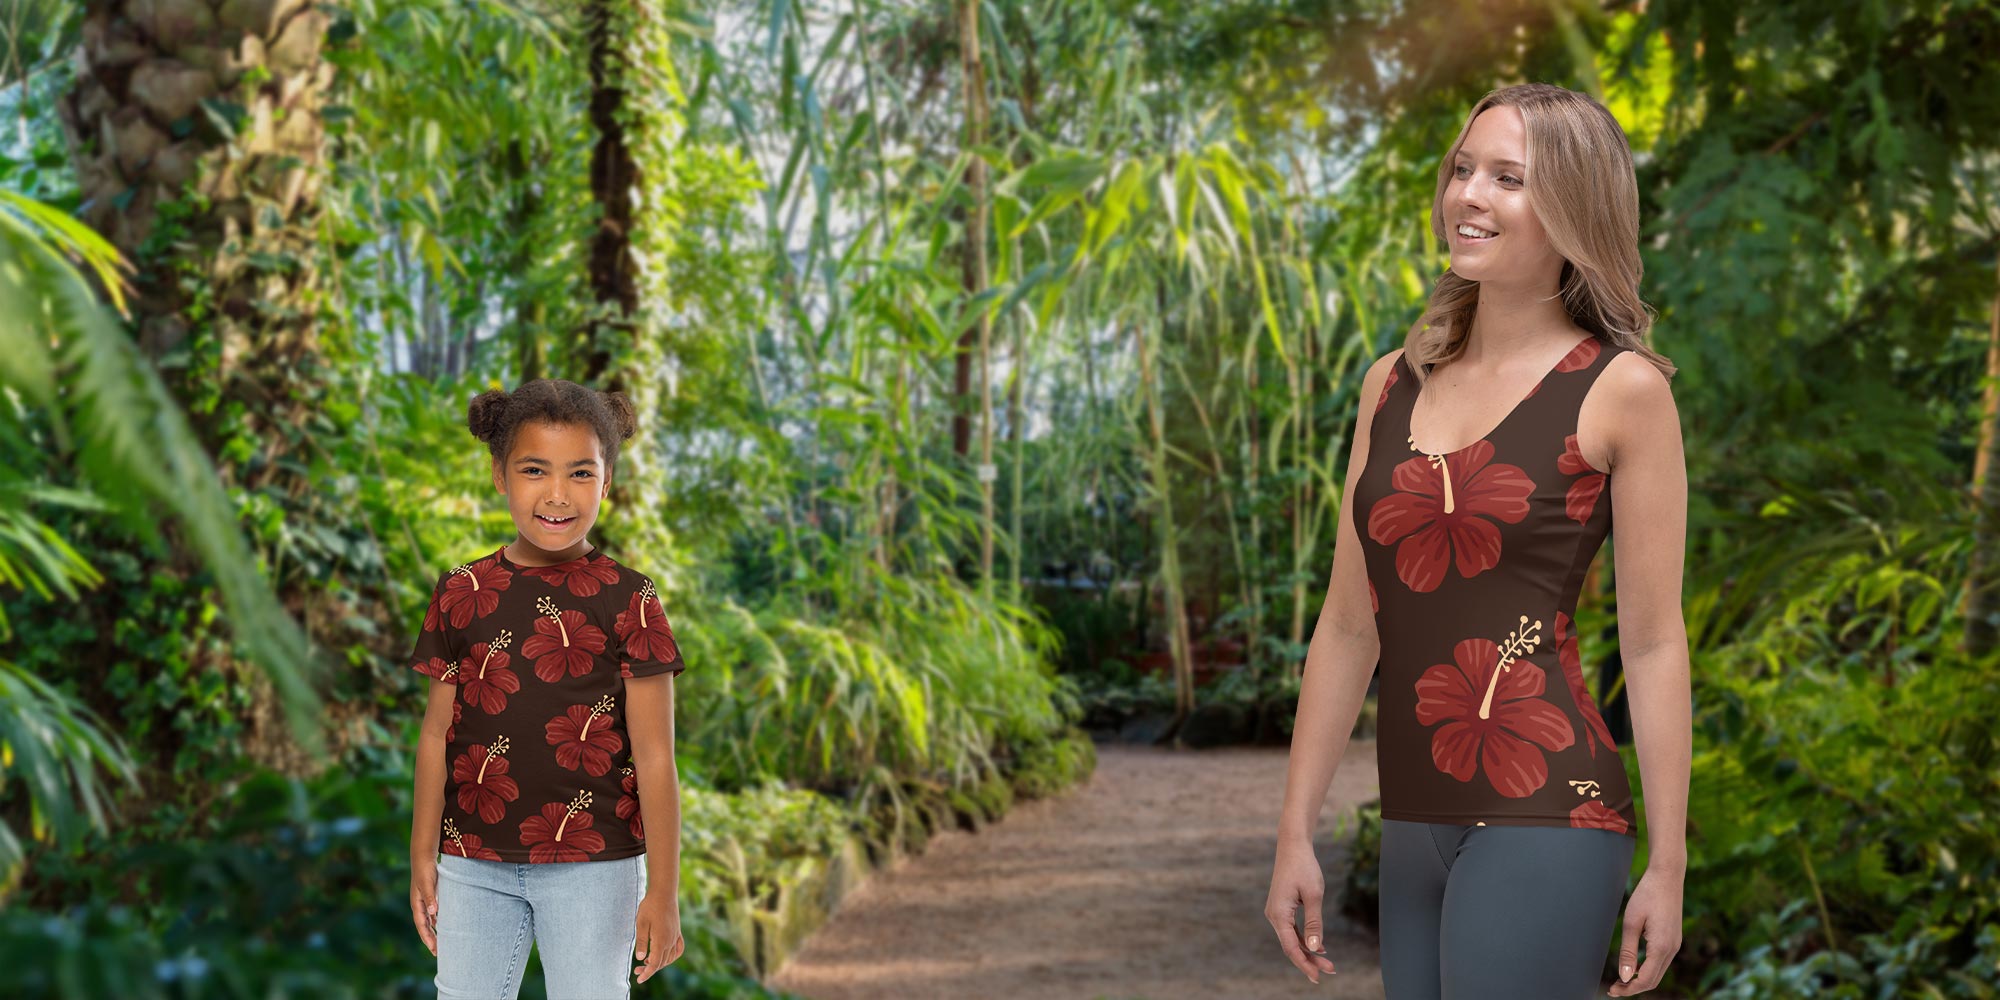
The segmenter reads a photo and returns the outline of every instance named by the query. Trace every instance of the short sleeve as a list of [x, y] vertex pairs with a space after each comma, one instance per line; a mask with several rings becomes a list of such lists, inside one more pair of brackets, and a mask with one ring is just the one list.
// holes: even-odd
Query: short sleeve
[[678, 675], [684, 668], [678, 644], [652, 581], [645, 576], [635, 574], [638, 586], [630, 591], [614, 623], [620, 645], [619, 656], [621, 677], [643, 677], [666, 673]]
[[412, 669], [433, 679], [447, 683], [458, 683], [457, 671], [461, 659], [453, 650], [452, 634], [440, 603], [451, 573], [446, 572], [436, 583], [422, 624], [408, 661]]

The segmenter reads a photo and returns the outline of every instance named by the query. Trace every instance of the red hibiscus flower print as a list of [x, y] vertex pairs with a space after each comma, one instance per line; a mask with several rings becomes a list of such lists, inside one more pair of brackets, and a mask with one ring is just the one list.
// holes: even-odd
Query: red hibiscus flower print
[[1512, 658], [1522, 647], [1533, 645], [1510, 636], [1507, 662], [1502, 663], [1502, 648], [1486, 638], [1464, 639], [1454, 646], [1454, 663], [1429, 667], [1416, 683], [1416, 718], [1426, 727], [1444, 723], [1433, 735], [1432, 752], [1435, 766], [1462, 782], [1468, 782], [1481, 771], [1496, 792], [1511, 798], [1527, 797], [1546, 783], [1548, 772], [1544, 752], [1566, 749], [1573, 741], [1571, 726], [1558, 708], [1540, 696], [1546, 691], [1545, 672], [1537, 665]]
[[623, 740], [613, 728], [609, 715], [614, 700], [607, 694], [593, 707], [574, 705], [545, 724], [546, 742], [556, 747], [557, 762], [564, 768], [575, 770], [579, 768], [593, 776], [601, 776], [609, 771], [613, 754], [623, 749]]
[[605, 650], [607, 638], [601, 628], [588, 624], [585, 614], [578, 610], [559, 610], [551, 598], [545, 595], [538, 599], [537, 607], [542, 616], [534, 621], [535, 635], [527, 638], [521, 653], [535, 662], [535, 674], [542, 681], [553, 684], [567, 674], [573, 677], [588, 674], [594, 667], [595, 655]]
[[435, 680], [457, 683], [461, 679], [457, 677], [458, 666], [449, 663], [441, 657], [432, 657], [425, 661], [413, 664], [413, 669]]
[[1631, 827], [1624, 817], [1598, 800], [1593, 799], [1578, 806], [1570, 812], [1570, 823], [1573, 828], [1594, 828], [1608, 830], [1619, 833], [1627, 833]]
[[606, 585], [617, 581], [619, 574], [617, 564], [607, 556], [598, 555], [576, 559], [558, 565], [523, 569], [524, 573], [542, 580], [557, 588], [567, 588], [570, 594], [579, 597], [593, 597]]
[[631, 835], [636, 840], [644, 841], [643, 824], [637, 792], [637, 779], [634, 767], [621, 768], [622, 775], [621, 786], [622, 793], [615, 808], [615, 814], [618, 818], [627, 819]]
[[447, 728], [446, 739], [447, 745], [455, 741], [456, 729], [462, 721], [462, 717], [464, 702], [462, 698], [455, 698], [453, 702], [453, 715], [452, 724]]
[[1579, 638], [1573, 627], [1574, 623], [1565, 613], [1558, 611], [1555, 617], [1554, 633], [1559, 661], [1569, 690], [1583, 720], [1587, 748], [1594, 759], [1600, 743], [1615, 753], [1617, 746], [1587, 687], [1580, 663]]
[[[1437, 589], [1454, 560], [1461, 577], [1470, 578], [1497, 565], [1501, 555], [1501, 534], [1493, 519], [1517, 524], [1526, 516], [1535, 484], [1519, 466], [1503, 463], [1488, 464], [1495, 450], [1491, 443], [1483, 439], [1453, 454], [1437, 457], [1422, 455], [1399, 464], [1392, 472], [1393, 493], [1378, 500], [1368, 511], [1368, 536], [1380, 545], [1399, 542], [1395, 556], [1396, 575], [1412, 590], [1423, 594]], [[1452, 511], [1445, 511], [1444, 496], [1448, 487], [1455, 498]]]
[[463, 628], [476, 618], [482, 618], [492, 613], [498, 606], [501, 594], [510, 587], [512, 574], [495, 559], [491, 557], [454, 568], [439, 600], [453, 627]]
[[536, 815], [532, 815], [520, 824], [520, 844], [530, 849], [530, 859], [532, 863], [577, 862], [588, 860], [589, 854], [604, 851], [605, 841], [601, 834], [591, 829], [593, 818], [586, 810], [594, 797], [590, 791], [582, 791], [568, 803], [554, 802], [545, 804]]
[[1601, 354], [1603, 343], [1594, 335], [1579, 342], [1554, 368], [1555, 372], [1562, 373], [1580, 370], [1589, 366]]
[[505, 710], [509, 695], [521, 690], [521, 681], [509, 665], [511, 657], [503, 650], [511, 643], [512, 633], [503, 628], [497, 637], [489, 642], [475, 643], [464, 667], [460, 672], [464, 698], [490, 715], [496, 715]]
[[458, 807], [466, 812], [477, 814], [484, 823], [497, 823], [505, 814], [505, 803], [518, 800], [520, 792], [517, 784], [508, 774], [510, 763], [504, 756], [509, 747], [509, 738], [502, 736], [495, 739], [490, 747], [476, 745], [453, 761], [453, 781], [458, 784]]
[[1388, 400], [1390, 388], [1397, 382], [1400, 376], [1397, 367], [1393, 365], [1389, 369], [1375, 408], [1375, 412], [1379, 413]]
[[443, 852], [469, 858], [476, 858], [495, 861], [503, 860], [494, 849], [483, 846], [481, 837], [476, 834], [461, 832], [451, 818], [445, 818], [444, 823], [444, 840], [442, 846]]
[[676, 643], [652, 583], [649, 579], [628, 601], [626, 609], [618, 613], [614, 621], [614, 630], [623, 642], [625, 654], [634, 659], [671, 662], [679, 656]]
[[1587, 522], [1592, 514], [1597, 501], [1608, 481], [1608, 475], [1598, 471], [1581, 456], [1575, 433], [1565, 436], [1564, 449], [1557, 462], [1558, 471], [1565, 475], [1580, 476], [1569, 485], [1565, 500], [1565, 514], [1579, 523]]

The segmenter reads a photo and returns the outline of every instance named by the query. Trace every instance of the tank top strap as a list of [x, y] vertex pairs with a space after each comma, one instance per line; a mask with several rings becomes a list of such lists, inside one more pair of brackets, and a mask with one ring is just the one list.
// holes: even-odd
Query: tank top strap
[[1547, 373], [1523, 403], [1524, 407], [1531, 407], [1537, 412], [1526, 417], [1526, 422], [1545, 427], [1556, 434], [1567, 434], [1575, 431], [1583, 401], [1612, 358], [1629, 349], [1608, 343], [1594, 336], [1582, 341]]

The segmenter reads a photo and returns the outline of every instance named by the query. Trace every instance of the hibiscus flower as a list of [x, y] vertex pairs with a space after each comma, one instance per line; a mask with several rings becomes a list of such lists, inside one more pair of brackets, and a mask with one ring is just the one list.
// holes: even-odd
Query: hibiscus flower
[[655, 660], [669, 664], [679, 657], [677, 644], [651, 582], [647, 582], [628, 599], [627, 608], [619, 612], [614, 621], [614, 632], [623, 640], [625, 656], [637, 660]]
[[523, 569], [524, 573], [542, 580], [557, 588], [567, 588], [570, 594], [580, 597], [594, 596], [606, 585], [616, 582], [619, 576], [617, 564], [607, 556], [598, 555], [586, 558], [580, 558], [556, 565]]
[[623, 740], [613, 728], [609, 714], [612, 707], [612, 698], [606, 694], [594, 707], [574, 705], [545, 724], [545, 735], [548, 743], [556, 747], [556, 759], [560, 766], [573, 770], [580, 769], [593, 776], [601, 776], [609, 771], [613, 754], [623, 749]]
[[512, 574], [495, 559], [489, 558], [455, 568], [446, 583], [445, 591], [439, 599], [454, 628], [465, 628], [475, 617], [482, 618], [497, 609], [501, 593], [510, 587]]
[[1570, 811], [1570, 823], [1573, 828], [1594, 828], [1608, 830], [1619, 833], [1624, 833], [1631, 829], [1631, 824], [1620, 814], [1595, 798], [1584, 803]]
[[1583, 720], [1586, 746], [1594, 759], [1599, 743], [1615, 752], [1617, 746], [1599, 710], [1595, 699], [1588, 690], [1580, 663], [1579, 639], [1567, 614], [1557, 611], [1554, 629], [1559, 661], [1569, 690]]
[[1399, 372], [1396, 366], [1392, 365], [1389, 369], [1376, 405], [1375, 410], [1378, 414], [1389, 398], [1389, 389], [1399, 380]]
[[530, 860], [534, 863], [573, 862], [588, 861], [589, 854], [603, 851], [606, 845], [603, 836], [592, 829], [593, 817], [586, 810], [592, 798], [591, 792], [583, 791], [569, 803], [550, 802], [520, 824], [520, 844], [530, 849]]
[[494, 849], [483, 846], [482, 838], [476, 834], [459, 831], [452, 819], [448, 818], [444, 820], [445, 838], [442, 845], [442, 853], [454, 854], [463, 857], [498, 861], [502, 860], [499, 854]]
[[1608, 482], [1608, 475], [1595, 469], [1581, 455], [1575, 433], [1565, 437], [1564, 449], [1557, 462], [1558, 471], [1565, 475], [1580, 476], [1569, 485], [1565, 500], [1565, 513], [1579, 523], [1587, 522], [1593, 513], [1597, 501]]
[[[1377, 544], [1387, 545], [1401, 540], [1395, 555], [1396, 575], [1415, 592], [1426, 593], [1438, 588], [1454, 560], [1460, 577], [1469, 578], [1496, 566], [1501, 555], [1501, 534], [1493, 519], [1517, 524], [1526, 516], [1535, 484], [1519, 466], [1503, 463], [1488, 464], [1495, 450], [1485, 439], [1435, 460], [1424, 454], [1401, 463], [1391, 472], [1394, 492], [1378, 500], [1368, 512], [1368, 534]], [[1455, 502], [1450, 512], [1444, 511], [1445, 469]]]
[[479, 707], [489, 715], [497, 715], [506, 708], [509, 695], [521, 690], [520, 680], [510, 666], [510, 656], [503, 650], [511, 640], [511, 632], [503, 629], [493, 641], [474, 644], [460, 675], [464, 698]]
[[1537, 665], [1517, 658], [1502, 669], [1500, 646], [1485, 638], [1469, 638], [1455, 644], [1453, 664], [1436, 664], [1426, 670], [1416, 683], [1416, 719], [1426, 727], [1443, 724], [1432, 736], [1433, 764], [1461, 782], [1468, 782], [1480, 771], [1500, 795], [1515, 798], [1527, 797], [1546, 783], [1548, 772], [1544, 751], [1561, 751], [1574, 743], [1570, 722], [1556, 706], [1541, 697], [1546, 690], [1545, 672]]
[[520, 792], [517, 784], [508, 774], [510, 763], [504, 756], [508, 748], [508, 737], [502, 736], [494, 741], [491, 747], [475, 745], [455, 759], [453, 765], [453, 779], [458, 785], [458, 806], [465, 812], [477, 814], [487, 824], [497, 823], [505, 813], [505, 803], [518, 800]]
[[601, 629], [588, 623], [584, 612], [577, 610], [558, 610], [551, 598], [544, 596], [537, 602], [542, 614], [534, 623], [535, 634], [526, 640], [520, 652], [535, 662], [535, 675], [544, 682], [553, 683], [565, 676], [583, 676], [593, 669], [596, 654], [605, 650], [607, 637]]
[[462, 698], [454, 699], [452, 724], [447, 728], [446, 739], [447, 745], [455, 741], [456, 729], [461, 722], [464, 703]]
[[637, 796], [637, 781], [635, 769], [629, 767], [620, 769], [624, 776], [621, 781], [621, 795], [615, 808], [615, 815], [619, 818], [628, 820], [630, 832], [635, 840], [644, 840], [643, 826], [639, 800]]

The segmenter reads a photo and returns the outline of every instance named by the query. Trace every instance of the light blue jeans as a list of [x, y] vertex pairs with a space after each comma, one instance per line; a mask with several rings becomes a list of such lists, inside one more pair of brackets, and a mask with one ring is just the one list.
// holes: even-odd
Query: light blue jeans
[[627, 1000], [633, 978], [637, 907], [646, 890], [645, 854], [619, 860], [535, 864], [492, 861], [441, 853], [438, 861], [436, 986], [440, 1000], [511, 1000], [519, 995], [531, 945], [539, 950], [549, 1000]]

